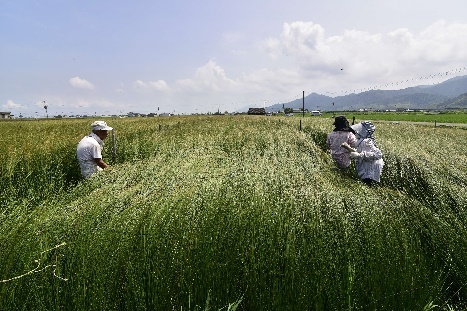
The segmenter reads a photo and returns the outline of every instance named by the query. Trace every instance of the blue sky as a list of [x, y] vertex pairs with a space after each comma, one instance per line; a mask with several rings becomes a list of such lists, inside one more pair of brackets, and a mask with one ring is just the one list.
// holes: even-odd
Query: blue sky
[[317, 1], [313, 0], [285, 1], [248, 0], [160, 1], [138, 0], [133, 1], [81, 0], [0, 0], [0, 111], [10, 111], [16, 116], [44, 116], [43, 100], [47, 103], [49, 115], [66, 114], [118, 114], [130, 112], [185, 113], [227, 111], [231, 112], [244, 107], [259, 107], [290, 101], [312, 92], [334, 96], [375, 88], [394, 89], [416, 85], [438, 83], [452, 77], [467, 74], [467, 4], [466, 0], [426, 1], [337, 0]]

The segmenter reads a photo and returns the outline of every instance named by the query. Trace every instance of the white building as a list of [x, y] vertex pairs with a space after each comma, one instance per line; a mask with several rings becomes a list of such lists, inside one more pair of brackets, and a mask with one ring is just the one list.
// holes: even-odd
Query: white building
[[0, 119], [8, 119], [12, 118], [11, 112], [0, 112]]

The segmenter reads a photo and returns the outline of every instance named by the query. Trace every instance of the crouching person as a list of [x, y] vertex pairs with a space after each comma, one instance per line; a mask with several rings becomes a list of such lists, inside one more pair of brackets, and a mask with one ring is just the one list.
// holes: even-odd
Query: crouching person
[[102, 158], [102, 150], [104, 145], [104, 141], [108, 134], [108, 131], [114, 129], [108, 126], [105, 121], [96, 121], [91, 124], [91, 133], [83, 138], [79, 143], [76, 151], [78, 160], [80, 165], [81, 173], [84, 178], [89, 178], [94, 174], [108, 167], [108, 164], [105, 163]]
[[355, 151], [350, 152], [350, 157], [355, 159], [357, 173], [364, 183], [370, 186], [375, 183], [379, 183], [384, 163], [382, 152], [377, 146], [376, 141], [374, 137], [375, 127], [373, 123], [369, 121], [365, 121], [351, 126], [354, 131], [357, 138], [356, 147]]
[[336, 116], [333, 125], [335, 126], [334, 130], [328, 135], [326, 143], [331, 152], [331, 156], [335, 163], [337, 167], [341, 169], [345, 169], [349, 167], [351, 163], [351, 159], [348, 150], [344, 147], [355, 147], [357, 140], [354, 134], [354, 132], [345, 116]]

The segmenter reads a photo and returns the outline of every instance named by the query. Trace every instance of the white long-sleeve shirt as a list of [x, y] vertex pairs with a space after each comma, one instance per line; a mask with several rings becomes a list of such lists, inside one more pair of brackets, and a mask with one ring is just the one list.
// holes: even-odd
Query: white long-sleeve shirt
[[357, 143], [357, 152], [362, 154], [362, 156], [356, 159], [356, 166], [357, 172], [360, 178], [364, 179], [368, 178], [379, 182], [381, 176], [384, 163], [381, 150], [375, 145], [372, 139], [360, 139]]

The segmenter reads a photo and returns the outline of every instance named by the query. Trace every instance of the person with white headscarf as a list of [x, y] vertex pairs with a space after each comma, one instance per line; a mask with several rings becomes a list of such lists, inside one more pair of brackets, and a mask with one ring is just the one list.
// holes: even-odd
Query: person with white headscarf
[[370, 185], [376, 182], [380, 182], [380, 178], [383, 170], [384, 163], [382, 151], [377, 146], [374, 134], [376, 128], [372, 122], [368, 121], [365, 121], [351, 126], [357, 138], [356, 146], [356, 150], [350, 152], [350, 157], [355, 160], [358, 177], [359, 176], [365, 184]]

